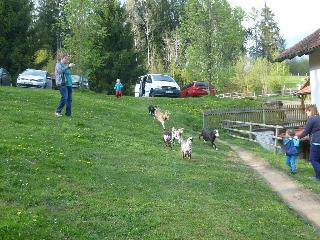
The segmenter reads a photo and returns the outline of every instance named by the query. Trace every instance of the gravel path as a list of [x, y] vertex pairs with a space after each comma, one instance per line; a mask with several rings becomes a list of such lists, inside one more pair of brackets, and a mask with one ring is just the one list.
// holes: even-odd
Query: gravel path
[[307, 221], [311, 223], [319, 232], [320, 230], [320, 196], [310, 191], [305, 189], [295, 181], [288, 176], [284, 173], [269, 166], [263, 159], [258, 157], [254, 155], [248, 151], [236, 145], [231, 144], [225, 141], [220, 140], [218, 141], [229, 146], [232, 150], [236, 152], [243, 161], [249, 166], [255, 170], [264, 178], [274, 191], [278, 193], [279, 195], [284, 201], [288, 205]]

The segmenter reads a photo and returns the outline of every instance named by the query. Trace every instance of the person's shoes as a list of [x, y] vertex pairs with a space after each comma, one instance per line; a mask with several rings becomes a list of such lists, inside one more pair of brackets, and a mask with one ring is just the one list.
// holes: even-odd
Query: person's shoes
[[294, 175], [298, 172], [295, 171], [291, 171], [290, 174]]
[[316, 181], [320, 181], [320, 179], [314, 176], [313, 177], [309, 177], [310, 180]]
[[59, 117], [64, 116], [60, 113], [56, 112], [53, 114], [57, 117]]

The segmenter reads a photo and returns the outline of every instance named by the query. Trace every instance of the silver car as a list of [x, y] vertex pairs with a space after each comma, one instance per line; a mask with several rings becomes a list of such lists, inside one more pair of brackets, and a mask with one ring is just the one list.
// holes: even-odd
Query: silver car
[[18, 86], [16, 87], [32, 87], [43, 88], [50, 87], [52, 86], [51, 82], [51, 78], [47, 71], [31, 69], [27, 69], [18, 76], [16, 85]]
[[78, 88], [82, 87], [83, 88], [87, 88], [88, 90], [89, 86], [89, 80], [86, 78], [82, 76], [76, 75], [72, 75], [72, 87], [74, 88]]

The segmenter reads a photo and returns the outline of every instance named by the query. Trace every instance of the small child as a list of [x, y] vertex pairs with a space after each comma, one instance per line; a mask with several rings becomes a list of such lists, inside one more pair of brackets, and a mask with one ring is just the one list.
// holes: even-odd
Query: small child
[[286, 157], [285, 162], [289, 167], [291, 172], [291, 174], [296, 174], [296, 161], [298, 154], [299, 139], [296, 137], [295, 136], [295, 130], [293, 129], [288, 129], [286, 132], [286, 136], [284, 140], [283, 141], [285, 148], [285, 153]]
[[120, 79], [117, 79], [116, 82], [114, 89], [116, 90], [115, 94], [117, 98], [121, 97], [122, 93], [123, 86], [120, 81]]

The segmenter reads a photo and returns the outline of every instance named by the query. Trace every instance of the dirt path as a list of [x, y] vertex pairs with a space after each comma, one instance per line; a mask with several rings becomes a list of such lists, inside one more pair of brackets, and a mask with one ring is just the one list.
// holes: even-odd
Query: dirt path
[[320, 196], [309, 191], [305, 189], [300, 185], [285, 174], [280, 171], [270, 167], [263, 159], [258, 157], [236, 145], [231, 144], [224, 141], [220, 140], [218, 141], [222, 143], [227, 145], [238, 154], [241, 159], [249, 166], [258, 172], [269, 184], [274, 191], [294, 210], [306, 220], [312, 224], [320, 232]]

